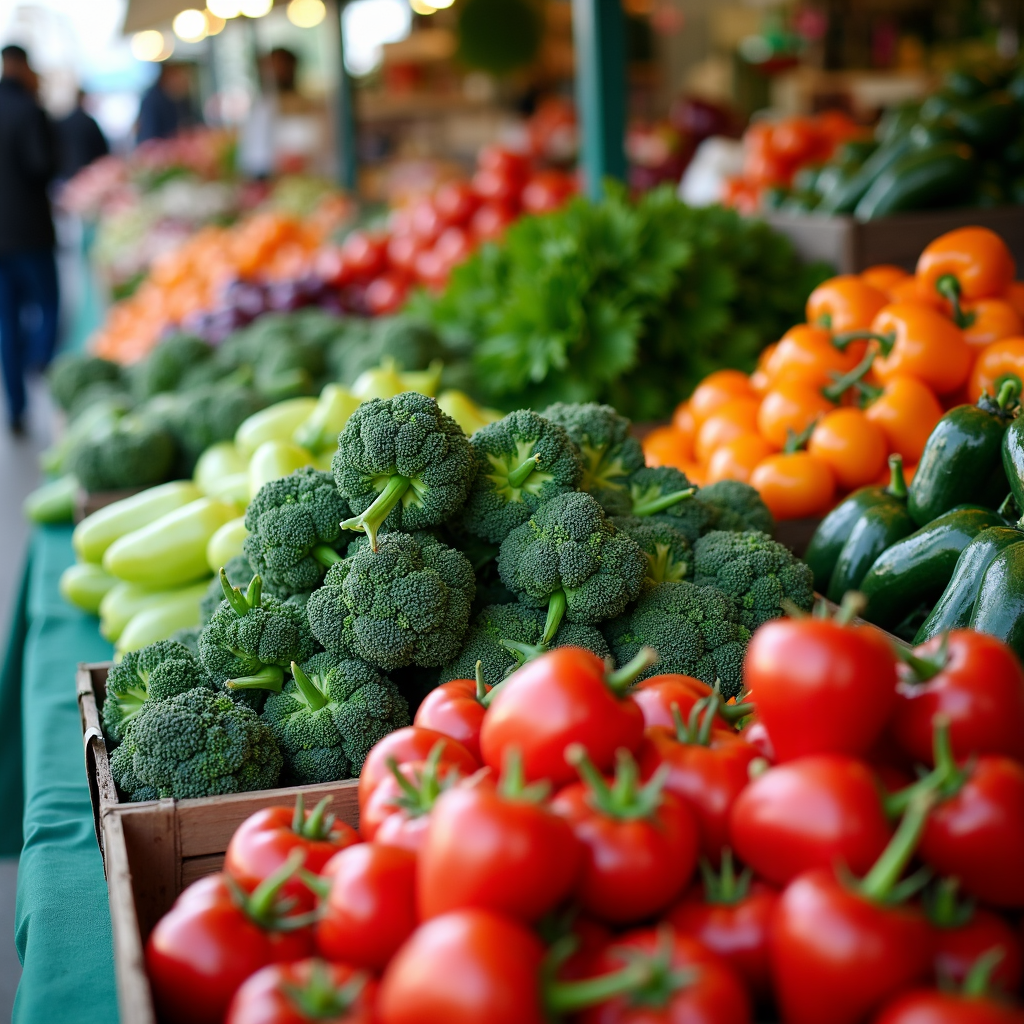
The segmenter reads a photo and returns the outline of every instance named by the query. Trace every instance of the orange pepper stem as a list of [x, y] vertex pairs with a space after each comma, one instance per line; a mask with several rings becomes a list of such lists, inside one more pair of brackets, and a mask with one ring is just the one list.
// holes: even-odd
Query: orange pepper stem
[[840, 375], [833, 371], [835, 382], [822, 389], [822, 394], [831, 401], [838, 403], [848, 389], [861, 383], [862, 379], [870, 370], [877, 355], [875, 351], [869, 351], [857, 365], [844, 375]]
[[975, 317], [974, 312], [965, 312], [961, 305], [961, 288], [958, 280], [953, 274], [946, 274], [939, 277], [936, 281], [936, 289], [940, 295], [949, 301], [952, 307], [953, 319], [957, 326], [963, 329], [973, 324]]
[[818, 421], [818, 416], [799, 433], [794, 432], [791, 428], [787, 430], [787, 439], [783, 447], [784, 454], [792, 454], [801, 450], [807, 445]]
[[841, 333], [833, 336], [832, 344], [843, 352], [852, 342], [860, 340], [873, 341], [878, 342], [879, 350], [884, 357], [889, 355], [897, 340], [895, 332], [881, 333], [859, 330]]

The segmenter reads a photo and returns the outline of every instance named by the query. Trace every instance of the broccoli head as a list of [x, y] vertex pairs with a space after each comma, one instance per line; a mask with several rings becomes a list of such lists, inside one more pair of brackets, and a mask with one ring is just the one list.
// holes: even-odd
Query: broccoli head
[[310, 629], [327, 651], [339, 657], [355, 656], [386, 670], [413, 664], [433, 668], [449, 661], [465, 633], [475, 590], [475, 580], [470, 562], [464, 554], [425, 534], [386, 533], [380, 536], [376, 553], [365, 540], [351, 545], [348, 556], [329, 570], [322, 587], [312, 593], [307, 608]]
[[719, 513], [716, 529], [741, 531], [754, 530], [771, 535], [775, 527], [773, 516], [757, 490], [749, 484], [733, 480], [723, 480], [701, 488], [698, 495], [701, 502], [717, 509]]
[[90, 492], [148, 487], [170, 479], [176, 456], [175, 442], [168, 431], [140, 416], [128, 415], [103, 425], [95, 431], [77, 440], [68, 455], [66, 468], [78, 478], [83, 488]]
[[175, 631], [171, 636], [170, 639], [179, 643], [183, 646], [201, 663], [198, 647], [198, 641], [202, 631], [203, 625], [184, 627]]
[[157, 798], [194, 798], [272, 788], [278, 782], [283, 759], [271, 731], [251, 709], [235, 703], [228, 695], [197, 687], [162, 701], [148, 701], [126, 728], [124, 741], [110, 761], [116, 784], [134, 800]]
[[213, 354], [213, 348], [200, 338], [186, 334], [176, 334], [160, 342], [146, 357], [131, 368], [129, 374], [132, 389], [139, 399], [145, 400], [159, 393], [177, 390], [186, 374], [205, 361]]
[[125, 654], [123, 660], [111, 667], [107, 677], [106, 694], [102, 709], [103, 728], [107, 738], [120, 743], [126, 726], [139, 712], [146, 702], [163, 700], [197, 687], [213, 688], [199, 660], [183, 645], [172, 640], [163, 640]]
[[609, 406], [593, 403], [581, 404], [555, 403], [543, 411], [542, 416], [563, 427], [579, 450], [583, 466], [580, 488], [594, 496], [609, 515], [627, 515], [631, 513], [626, 484], [630, 475], [646, 464], [640, 442], [630, 435], [630, 422]]
[[692, 544], [703, 534], [716, 527], [719, 516], [719, 510], [701, 501], [694, 486], [681, 471], [673, 467], [645, 467], [631, 475], [628, 485], [632, 516], [659, 520], [675, 528]]
[[684, 582], [665, 582], [649, 588], [632, 610], [604, 625], [604, 634], [618, 664], [627, 664], [647, 645], [658, 653], [658, 663], [646, 669], [639, 679], [662, 673], [678, 673], [695, 677], [712, 686], [720, 679], [721, 691], [726, 700], [742, 690], [742, 663], [751, 632], [740, 623], [738, 610], [734, 602], [715, 588]]
[[555, 635], [563, 615], [573, 622], [591, 625], [620, 614], [640, 593], [646, 577], [647, 562], [641, 549], [627, 534], [619, 531], [607, 520], [598, 502], [588, 493], [570, 491], [542, 505], [526, 523], [512, 531], [501, 544], [497, 567], [504, 583], [526, 603], [549, 611], [543, 639], [546, 643]]
[[286, 476], [264, 484], [250, 503], [245, 516], [245, 525], [249, 533], [243, 544], [243, 550], [255, 572], [280, 593], [311, 591], [321, 583], [327, 568], [339, 561], [352, 536], [341, 532], [340, 522], [350, 514], [347, 504], [338, 491], [331, 474], [308, 467], [303, 467]]
[[300, 665], [292, 665], [293, 677], [280, 693], [269, 696], [261, 716], [272, 732], [283, 753], [286, 775], [299, 784], [328, 782], [357, 776], [371, 747], [388, 733], [410, 723], [408, 704], [391, 681], [365, 662], [354, 659], [341, 659], [321, 652]]
[[438, 682], [443, 683], [453, 679], [475, 678], [475, 665], [479, 660], [485, 682], [496, 683], [525, 662], [554, 647], [572, 646], [584, 648], [604, 658], [611, 652], [601, 632], [595, 627], [563, 620], [548, 643], [543, 643], [546, 621], [545, 612], [518, 602], [488, 606], [482, 610], [468, 630], [459, 655], [442, 668]]
[[261, 577], [254, 575], [246, 593], [230, 585], [222, 568], [220, 578], [225, 598], [199, 636], [199, 648], [203, 665], [215, 683], [231, 690], [281, 690], [285, 671], [293, 661], [302, 662], [316, 652], [317, 644], [310, 631], [303, 606], [291, 601], [263, 595]]
[[[200, 621], [202, 625], [208, 623], [225, 598], [223, 586], [219, 574], [210, 580], [207, 590], [200, 603]], [[223, 568], [231, 587], [245, 588], [255, 574], [246, 556], [242, 554], [233, 557], [226, 562]], [[272, 587], [264, 585], [262, 591], [264, 595], [277, 596]]]
[[98, 357], [76, 353], [64, 353], [54, 359], [47, 373], [50, 392], [61, 409], [68, 413], [75, 406], [81, 394], [94, 385], [105, 384], [120, 389], [123, 381], [122, 370], [118, 364]]
[[576, 490], [582, 474], [582, 466], [575, 446], [563, 428], [529, 410], [519, 410], [475, 432], [470, 440], [476, 456], [477, 473], [463, 512], [463, 524], [465, 529], [493, 543], [498, 543], [513, 529], [523, 524], [542, 503], [564, 493]]
[[381, 528], [407, 531], [437, 526], [458, 513], [465, 502], [476, 469], [472, 447], [456, 421], [441, 411], [434, 399], [415, 392], [405, 392], [387, 400], [375, 399], [361, 404], [348, 420], [339, 437], [339, 447], [331, 462], [338, 489], [356, 514], [342, 523], [342, 528], [366, 533], [374, 547]]
[[692, 563], [692, 549], [684, 534], [662, 518], [620, 517], [611, 517], [610, 522], [621, 532], [633, 539], [644, 553], [647, 561], [647, 577], [650, 583], [677, 582], [689, 576]]
[[694, 578], [697, 585], [713, 585], [735, 601], [739, 609], [740, 621], [751, 631], [765, 622], [783, 615], [782, 600], [788, 599], [802, 609], [810, 611], [814, 599], [812, 570], [787, 548], [764, 533], [753, 531], [738, 532], [715, 530], [705, 535], [694, 545]]

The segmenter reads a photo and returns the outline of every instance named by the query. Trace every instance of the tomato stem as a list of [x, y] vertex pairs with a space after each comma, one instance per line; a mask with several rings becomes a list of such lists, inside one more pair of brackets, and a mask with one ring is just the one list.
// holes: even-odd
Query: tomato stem
[[890, 816], [901, 814], [918, 795], [932, 793], [937, 794], [944, 799], [956, 794], [967, 776], [957, 766], [953, 755], [949, 733], [950, 723], [947, 715], [935, 714], [933, 721], [933, 755], [934, 769], [916, 782], [886, 797], [885, 802], [885, 809]]
[[713, 693], [697, 701], [692, 706], [687, 722], [683, 721], [678, 703], [672, 702], [671, 709], [677, 741], [682, 744], [705, 746], [709, 746], [712, 725], [721, 703], [718, 693]]
[[262, 928], [277, 931], [288, 931], [310, 926], [318, 917], [316, 912], [288, 917], [284, 915], [290, 907], [292, 901], [280, 901], [281, 888], [300, 872], [306, 856], [305, 849], [297, 848], [292, 850], [285, 861], [279, 868], [260, 883], [252, 893], [246, 893], [230, 875], [225, 874], [224, 878], [236, 904], [252, 921]]
[[544, 779], [528, 785], [526, 784], [521, 751], [517, 746], [511, 746], [506, 750], [503, 760], [502, 772], [498, 787], [498, 791], [503, 798], [510, 800], [517, 800], [538, 803], [546, 799], [550, 791], [550, 784]]
[[877, 903], [898, 902], [899, 898], [909, 895], [905, 888], [897, 892], [900, 877], [914, 853], [935, 800], [934, 790], [916, 793], [910, 801], [897, 829], [886, 848], [868, 873], [856, 886], [856, 890], [864, 898]]
[[329, 836], [335, 820], [334, 815], [327, 814], [326, 809], [333, 799], [330, 794], [321, 799], [305, 819], [297, 833], [305, 838], [314, 841], [325, 841]]
[[577, 742], [567, 748], [565, 758], [575, 768], [588, 789], [587, 799], [591, 806], [600, 813], [619, 820], [650, 819], [662, 804], [662, 792], [670, 770], [668, 765], [661, 764], [645, 785], [639, 785], [639, 771], [636, 761], [628, 750], [621, 748], [616, 753], [616, 771], [611, 786], [591, 760], [584, 746]]
[[1012, 408], [1018, 402], [1021, 392], [1021, 383], [1019, 379], [1010, 375], [1003, 380], [998, 390], [996, 398], [996, 403], [1001, 411], [1006, 411]]
[[393, 802], [410, 817], [419, 817], [430, 812], [441, 792], [455, 781], [459, 774], [454, 768], [443, 784], [439, 777], [439, 765], [445, 744], [445, 740], [439, 740], [432, 747], [422, 768], [414, 773], [413, 781], [406, 777], [396, 759], [391, 757], [387, 761], [387, 765], [401, 791]]
[[959, 879], [952, 877], [938, 880], [925, 896], [922, 901], [930, 922], [935, 926], [941, 928], [958, 928], [968, 923], [973, 916], [974, 904], [971, 900], [958, 900]]
[[965, 978], [961, 994], [969, 998], [981, 999], [987, 996], [992, 975], [995, 969], [1004, 958], [1005, 952], [1002, 946], [996, 946], [981, 954], [972, 965]]
[[923, 683], [933, 678], [945, 669], [949, 661], [949, 632], [943, 632], [939, 649], [932, 655], [923, 656], [917, 654], [901, 645], [892, 645], [896, 656], [908, 666], [913, 676], [913, 683]]
[[732, 851], [730, 847], [722, 847], [720, 872], [716, 872], [705, 856], [700, 859], [700, 866], [703, 882], [704, 899], [706, 903], [718, 905], [735, 905], [747, 898], [752, 878], [751, 868], [746, 868], [737, 876]]
[[477, 660], [475, 667], [475, 696], [478, 703], [486, 706], [485, 698], [487, 698], [488, 690], [483, 677], [482, 660]]
[[355, 973], [344, 985], [337, 987], [332, 984], [325, 962], [316, 960], [312, 963], [308, 982], [303, 986], [283, 984], [281, 990], [303, 1018], [311, 1021], [336, 1019], [347, 1013], [353, 1006], [361, 994], [368, 980], [368, 975], [363, 972]]
[[647, 668], [655, 664], [658, 660], [658, 655], [652, 647], [643, 647], [627, 664], [614, 671], [608, 670], [605, 674], [605, 681], [609, 688], [619, 696], [623, 696], [640, 674]]
[[803, 430], [798, 433], [789, 428], [787, 430], [787, 438], [783, 446], [783, 454], [792, 454], [802, 450], [807, 445], [820, 417], [815, 417]]
[[849, 591], [844, 594], [837, 612], [834, 617], [834, 622], [841, 626], [847, 626], [866, 608], [867, 600], [864, 595], [856, 591]]

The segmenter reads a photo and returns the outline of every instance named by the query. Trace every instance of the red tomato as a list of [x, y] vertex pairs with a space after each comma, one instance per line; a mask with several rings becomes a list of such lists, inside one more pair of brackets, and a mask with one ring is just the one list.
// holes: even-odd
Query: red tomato
[[419, 857], [417, 880], [419, 918], [426, 919], [468, 907], [484, 908], [527, 922], [535, 921], [559, 904], [572, 891], [582, 853], [568, 824], [524, 787], [512, 771], [497, 786], [490, 779], [478, 779], [446, 791], [436, 802]]
[[647, 988], [641, 985], [626, 993], [606, 1000], [578, 1015], [579, 1024], [749, 1024], [751, 1017], [750, 1000], [737, 975], [718, 958], [693, 938], [675, 933], [669, 928], [648, 928], [630, 932], [613, 940], [595, 961], [593, 977], [602, 977], [623, 970], [624, 966], [647, 962], [655, 966]]
[[[312, 812], [304, 812], [301, 793], [294, 809], [283, 807], [268, 807], [253, 814], [240, 825], [231, 838], [225, 856], [224, 869], [246, 892], [251, 892], [284, 865], [290, 855], [297, 849], [305, 853], [303, 868], [317, 875], [336, 852], [360, 841], [357, 832], [345, 823], [325, 813], [329, 798], [325, 798]], [[311, 908], [316, 899], [300, 879], [291, 879], [281, 891], [302, 905]]]
[[157, 922], [146, 944], [146, 966], [160, 1018], [170, 1024], [220, 1024], [237, 989], [251, 975], [266, 965], [303, 959], [313, 953], [312, 931], [308, 928], [280, 932], [272, 927], [280, 918], [273, 909], [262, 913], [263, 924], [253, 916], [255, 900], [247, 913], [233, 893], [223, 872], [198, 880], [181, 893], [169, 912]]
[[346, 964], [334, 963], [329, 964], [316, 960], [305, 960], [292, 963], [267, 966], [255, 973], [239, 988], [231, 1002], [224, 1024], [304, 1024], [311, 1020], [307, 1009], [329, 1000], [331, 1017], [317, 1016], [327, 1024], [374, 1024], [374, 1005], [378, 986], [376, 980]]
[[730, 817], [735, 800], [749, 782], [749, 763], [760, 754], [757, 750], [734, 733], [712, 732], [708, 737], [679, 735], [676, 730], [656, 726], [647, 730], [646, 739], [639, 755], [641, 777], [648, 781], [664, 765], [667, 769], [665, 788], [685, 802], [693, 813], [698, 828], [701, 854], [713, 864], [718, 864], [723, 848], [728, 845]]
[[532, 214], [541, 214], [553, 211], [562, 206], [575, 190], [572, 178], [562, 172], [553, 170], [542, 170], [531, 176], [523, 187], [520, 199], [523, 210]]
[[343, 243], [341, 251], [343, 259], [354, 277], [364, 280], [369, 280], [384, 272], [387, 265], [387, 236], [380, 234], [373, 234], [359, 230], [350, 233]]
[[512, 208], [517, 205], [520, 191], [522, 186], [522, 178], [515, 176], [510, 176], [496, 170], [481, 168], [472, 177], [472, 187], [476, 195], [485, 203], [496, 203]]
[[434, 197], [434, 205], [437, 211], [447, 224], [451, 225], [462, 226], [467, 223], [477, 208], [479, 201], [470, 184], [464, 181], [453, 181], [441, 185]]
[[635, 751], [643, 738], [643, 719], [639, 706], [625, 694], [630, 674], [608, 673], [604, 662], [590, 651], [564, 646], [548, 652], [524, 665], [501, 684], [489, 707], [481, 729], [480, 744], [484, 762], [499, 771], [510, 748], [516, 748], [521, 753], [527, 781], [547, 779], [556, 786], [572, 782], [576, 777], [576, 770], [564, 759], [568, 745], [580, 742], [600, 772], [610, 771], [619, 748]]
[[[673, 704], [678, 705], [680, 717], [686, 722], [696, 702], [712, 697], [714, 690], [702, 681], [682, 674], [662, 674], [647, 678], [636, 685], [630, 692], [634, 701], [641, 707], [645, 728], [656, 726], [675, 727], [675, 720], [672, 709]], [[719, 704], [716, 713], [716, 727], [732, 729], [731, 723], [753, 711], [753, 705]]]
[[897, 678], [895, 657], [882, 633], [872, 627], [843, 625], [838, 621], [808, 617], [803, 619], [779, 619], [766, 624], [752, 637], [744, 663], [744, 681], [754, 694], [758, 717], [765, 724], [779, 762], [817, 753], [843, 753], [858, 756], [867, 753], [884, 729], [894, 704]]
[[394, 234], [389, 240], [387, 252], [390, 265], [405, 275], [409, 275], [413, 273], [416, 257], [422, 249], [422, 243], [410, 233]]
[[445, 229], [439, 237], [433, 250], [448, 268], [461, 264], [471, 255], [473, 248], [473, 242], [467, 230], [461, 227], [453, 226]]
[[516, 219], [516, 214], [509, 206], [496, 202], [486, 202], [475, 212], [470, 222], [470, 230], [473, 237], [480, 242], [497, 240], [503, 235], [505, 231]]
[[1010, 758], [984, 755], [957, 772], [941, 794], [953, 793], [932, 809], [920, 845], [921, 857], [940, 874], [958, 878], [965, 893], [993, 906], [1009, 908], [1024, 907], [1024, 788], [1024, 766]]
[[930, 931], [926, 918], [919, 910], [902, 905], [871, 901], [838, 880], [831, 867], [808, 871], [789, 884], [780, 897], [773, 920], [770, 953], [778, 1005], [787, 1024], [858, 1024], [895, 994], [915, 984], [927, 982], [931, 969]]
[[477, 155], [477, 164], [479, 169], [492, 171], [513, 179], [522, 179], [526, 177], [529, 169], [529, 162], [527, 157], [523, 154], [498, 145], [489, 145], [482, 148]]
[[736, 879], [732, 869], [731, 859], [722, 858], [728, 866], [720, 878], [707, 872], [703, 886], [694, 886], [683, 900], [669, 912], [665, 919], [681, 934], [691, 936], [727, 962], [745, 982], [758, 1001], [766, 1000], [772, 992], [768, 949], [771, 919], [778, 900], [778, 892], [764, 883], [750, 880], [749, 870]]
[[404, 304], [408, 291], [408, 285], [406, 279], [402, 276], [393, 272], [387, 272], [373, 279], [367, 286], [365, 291], [364, 300], [368, 314], [376, 316], [388, 315], [396, 312]]
[[480, 763], [461, 743], [435, 730], [416, 726], [409, 726], [394, 731], [378, 742], [370, 751], [363, 765], [359, 779], [358, 795], [361, 810], [381, 780], [391, 775], [389, 761], [393, 760], [399, 765], [412, 761], [426, 760], [439, 740], [443, 745], [438, 763], [455, 764], [467, 777], [479, 769]]
[[890, 829], [881, 800], [877, 781], [867, 764], [843, 755], [815, 755], [769, 769], [751, 782], [735, 801], [730, 824], [731, 844], [740, 859], [766, 880], [783, 886], [809, 868], [830, 867], [840, 861], [856, 874], [865, 872], [880, 854], [889, 839]]
[[987, 998], [930, 989], [914, 990], [900, 995], [872, 1019], [872, 1024], [1024, 1024], [1024, 1012], [1010, 1005]]
[[451, 269], [434, 248], [418, 252], [414, 265], [415, 275], [419, 281], [436, 290], [442, 288], [446, 283]]
[[351, 275], [350, 269], [339, 248], [328, 246], [318, 251], [314, 260], [314, 273], [325, 283], [334, 287], [339, 287], [349, 282]]
[[491, 689], [475, 680], [457, 679], [440, 685], [428, 693], [419, 707], [414, 718], [415, 725], [433, 729], [460, 741], [475, 757], [480, 758], [479, 735], [485, 711], [482, 698]]
[[975, 754], [1001, 754], [1024, 762], [1024, 670], [1011, 648], [993, 636], [962, 629], [952, 631], [946, 640], [937, 636], [914, 650], [914, 656], [921, 660], [901, 669], [891, 733], [902, 749], [916, 761], [933, 765], [932, 724], [936, 713], [942, 713], [949, 722], [953, 755], [961, 760]]
[[656, 779], [641, 788], [637, 782], [637, 765], [627, 753], [620, 758], [614, 781], [606, 782], [577, 746], [578, 762], [585, 781], [567, 786], [553, 799], [551, 808], [567, 820], [585, 852], [576, 888], [576, 898], [586, 912], [615, 925], [641, 921], [667, 907], [683, 891], [697, 863], [698, 835], [695, 819], [682, 800], [662, 788], [663, 779]]
[[759, 754], [769, 762], [773, 764], [776, 759], [771, 739], [763, 722], [758, 719], [755, 714], [753, 718], [746, 721], [742, 733], [742, 738], [753, 747], [758, 750]]
[[1021, 943], [1017, 935], [1004, 919], [985, 909], [968, 907], [959, 922], [941, 926], [933, 926], [933, 940], [935, 979], [937, 983], [961, 986], [979, 957], [993, 949], [1000, 949], [1003, 953], [991, 973], [991, 986], [1008, 994], [1018, 992], [1022, 977], [1022, 954]]
[[378, 971], [383, 969], [396, 951], [416, 927], [415, 892], [416, 855], [407, 850], [375, 843], [364, 843], [344, 850], [329, 861], [322, 873], [331, 885], [323, 909], [323, 915], [316, 927], [316, 944], [320, 954], [331, 960], [348, 963]]
[[383, 974], [377, 1004], [378, 1024], [545, 1024], [547, 1017], [541, 1004], [538, 979], [545, 951], [539, 940], [525, 925], [487, 910], [468, 909], [433, 918], [421, 925], [398, 951]]
[[424, 199], [417, 202], [412, 208], [409, 218], [409, 227], [413, 236], [419, 239], [424, 246], [428, 247], [434, 243], [445, 226], [445, 222], [431, 199]]

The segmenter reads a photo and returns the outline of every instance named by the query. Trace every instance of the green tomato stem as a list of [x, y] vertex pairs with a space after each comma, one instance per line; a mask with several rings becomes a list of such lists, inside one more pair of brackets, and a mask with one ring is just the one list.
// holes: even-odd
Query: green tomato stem
[[737, 876], [731, 848], [723, 847], [721, 857], [721, 870], [717, 874], [708, 860], [702, 857], [700, 862], [705, 902], [709, 904], [722, 905], [736, 905], [748, 897], [753, 872], [747, 867]]
[[946, 631], [942, 636], [939, 649], [935, 654], [927, 656], [918, 655], [900, 645], [892, 645], [898, 658], [910, 668], [913, 674], [913, 683], [923, 683], [933, 678], [944, 670], [949, 660], [948, 645], [949, 635]]
[[304, 1020], [335, 1020], [343, 1018], [352, 1008], [364, 989], [369, 976], [362, 972], [355, 973], [343, 986], [336, 987], [331, 983], [326, 964], [316, 959], [311, 968], [309, 980], [305, 986], [282, 985], [282, 991]]
[[240, 905], [241, 909], [255, 922], [265, 928], [279, 928], [285, 923], [278, 919], [275, 907], [282, 887], [301, 870], [306, 855], [305, 850], [298, 848], [292, 851], [282, 865], [262, 882], [257, 887], [251, 894], [243, 895]]
[[358, 532], [364, 532], [369, 538], [373, 550], [378, 551], [377, 535], [381, 526], [393, 509], [401, 500], [411, 485], [411, 478], [395, 474], [389, 478], [388, 483], [369, 507], [361, 514], [341, 522], [341, 528]]
[[531, 475], [539, 466], [540, 458], [540, 454], [535, 454], [521, 464], [507, 475], [507, 482], [512, 489], [521, 489], [526, 483]]
[[482, 664], [482, 660], [477, 660], [475, 667], [475, 692], [476, 700], [481, 704], [486, 706], [486, 699], [488, 691], [483, 675]]
[[300, 829], [296, 830], [296, 834], [313, 841], [323, 841], [328, 839], [335, 820], [334, 815], [326, 814], [326, 809], [333, 799], [330, 794], [321, 799], [313, 810], [308, 816], [304, 816]]
[[693, 497], [696, 493], [696, 488], [692, 487], [663, 495], [656, 499], [639, 503], [633, 506], [632, 514], [639, 517], [651, 516], [659, 513], [678, 504], [683, 501]]
[[231, 689], [262, 689], [277, 692], [281, 691], [284, 679], [283, 669], [278, 666], [266, 666], [255, 674], [226, 680], [225, 685]]
[[856, 886], [856, 891], [864, 898], [873, 902], [884, 903], [890, 900], [893, 896], [901, 875], [912, 857], [922, 834], [929, 814], [935, 802], [935, 791], [917, 793], [911, 800], [889, 844], [865, 877]]
[[623, 696], [641, 673], [658, 661], [658, 654], [653, 648], [643, 647], [628, 663], [617, 670], [608, 670], [605, 674], [606, 685], [618, 696]]
[[989, 988], [992, 975], [995, 969], [1003, 959], [1005, 954], [1003, 947], [996, 946], [981, 954], [971, 967], [965, 978], [962, 993], [966, 997], [972, 999], [982, 999], [989, 995]]

